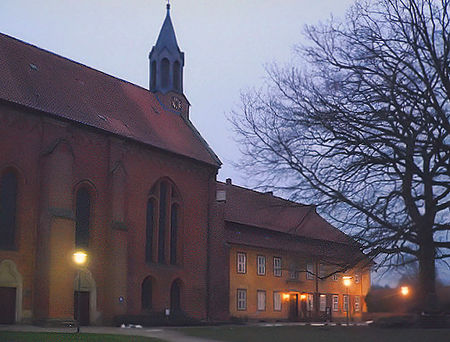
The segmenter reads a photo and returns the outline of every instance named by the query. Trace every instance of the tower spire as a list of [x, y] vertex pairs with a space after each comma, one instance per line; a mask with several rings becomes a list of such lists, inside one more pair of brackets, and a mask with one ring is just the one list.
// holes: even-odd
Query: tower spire
[[181, 93], [183, 92], [183, 76], [184, 54], [179, 48], [170, 15], [170, 2], [168, 0], [166, 5], [167, 13], [155, 45], [153, 47], [149, 55], [150, 63], [150, 90], [153, 92], [159, 92], [166, 93], [170, 91]]

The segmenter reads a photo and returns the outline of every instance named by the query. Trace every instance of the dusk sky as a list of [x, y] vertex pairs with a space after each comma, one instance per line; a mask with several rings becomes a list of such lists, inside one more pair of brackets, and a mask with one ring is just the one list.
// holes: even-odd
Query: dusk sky
[[[274, 62], [286, 63], [292, 55], [294, 45], [301, 42], [304, 24], [313, 24], [329, 18], [331, 14], [338, 17], [344, 15], [346, 8], [354, 1], [348, 0], [286, 0], [282, 1], [268, 0], [229, 0], [223, 1], [201, 0], [171, 0], [171, 15], [180, 48], [185, 52], [184, 83], [185, 94], [192, 105], [190, 117], [194, 124], [222, 161], [223, 165], [218, 177], [220, 181], [230, 177], [238, 185], [250, 185], [244, 174], [232, 167], [231, 162], [239, 159], [238, 145], [234, 142], [232, 128], [226, 117], [239, 106], [241, 90], [260, 86], [265, 75], [264, 65]], [[148, 88], [149, 77], [148, 54], [155, 42], [166, 14], [166, 0], [51, 0], [39, 1], [23, 0], [0, 0], [0, 32], [6, 34], [143, 87]]]
[[[265, 76], [264, 66], [273, 62], [283, 64], [289, 62], [295, 45], [302, 42], [302, 32], [305, 24], [312, 24], [327, 20], [331, 16], [342, 17], [353, 0], [277, 0], [229, 0], [223, 1], [201, 0], [171, 0], [171, 15], [180, 48], [185, 53], [184, 84], [185, 94], [191, 104], [190, 119], [223, 162], [218, 179], [232, 178], [235, 184], [247, 186], [252, 184], [241, 171], [233, 168], [231, 163], [239, 160], [239, 149], [233, 138], [233, 131], [227, 118], [232, 110], [239, 108], [240, 92], [251, 87], [260, 87]], [[148, 55], [155, 42], [166, 14], [166, 0], [49, 0], [41, 1], [23, 0], [0, 0], [0, 32], [7, 34], [24, 41], [148, 89], [149, 76]]]

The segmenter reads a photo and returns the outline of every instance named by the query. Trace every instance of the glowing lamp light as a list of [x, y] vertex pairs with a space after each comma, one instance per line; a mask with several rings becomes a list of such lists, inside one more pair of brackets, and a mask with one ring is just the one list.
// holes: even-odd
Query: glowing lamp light
[[349, 287], [351, 284], [351, 278], [353, 277], [348, 276], [344, 276], [343, 278], [343, 282], [344, 286]]
[[286, 300], [287, 300], [291, 297], [290, 296], [288, 293], [284, 293], [283, 295], [283, 299]]
[[306, 295], [304, 294], [303, 293], [300, 297], [301, 300], [305, 300], [306, 299]]
[[401, 290], [401, 294], [404, 296], [407, 296], [409, 293], [409, 287], [407, 286], [402, 286], [400, 290]]
[[86, 253], [83, 251], [78, 251], [73, 254], [73, 260], [77, 265], [81, 265], [80, 266], [85, 264], [87, 260], [87, 253]]

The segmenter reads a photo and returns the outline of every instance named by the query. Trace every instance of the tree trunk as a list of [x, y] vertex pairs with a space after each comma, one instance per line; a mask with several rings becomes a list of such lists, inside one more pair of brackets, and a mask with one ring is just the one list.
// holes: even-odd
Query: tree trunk
[[419, 244], [420, 248], [419, 255], [419, 280], [417, 297], [416, 297], [420, 310], [427, 312], [437, 311], [438, 308], [436, 294], [436, 285], [435, 262], [435, 250], [433, 242], [433, 235], [432, 230], [428, 227], [421, 229], [419, 235], [420, 239]]

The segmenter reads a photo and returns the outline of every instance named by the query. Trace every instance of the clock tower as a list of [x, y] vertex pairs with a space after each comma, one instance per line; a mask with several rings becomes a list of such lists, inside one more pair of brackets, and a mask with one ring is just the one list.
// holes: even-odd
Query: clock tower
[[189, 103], [183, 93], [183, 78], [184, 54], [178, 46], [175, 33], [170, 16], [170, 4], [167, 4], [167, 13], [159, 34], [158, 38], [149, 55], [150, 69], [150, 91], [156, 93], [159, 100], [164, 107], [180, 114], [187, 118], [188, 116]]

